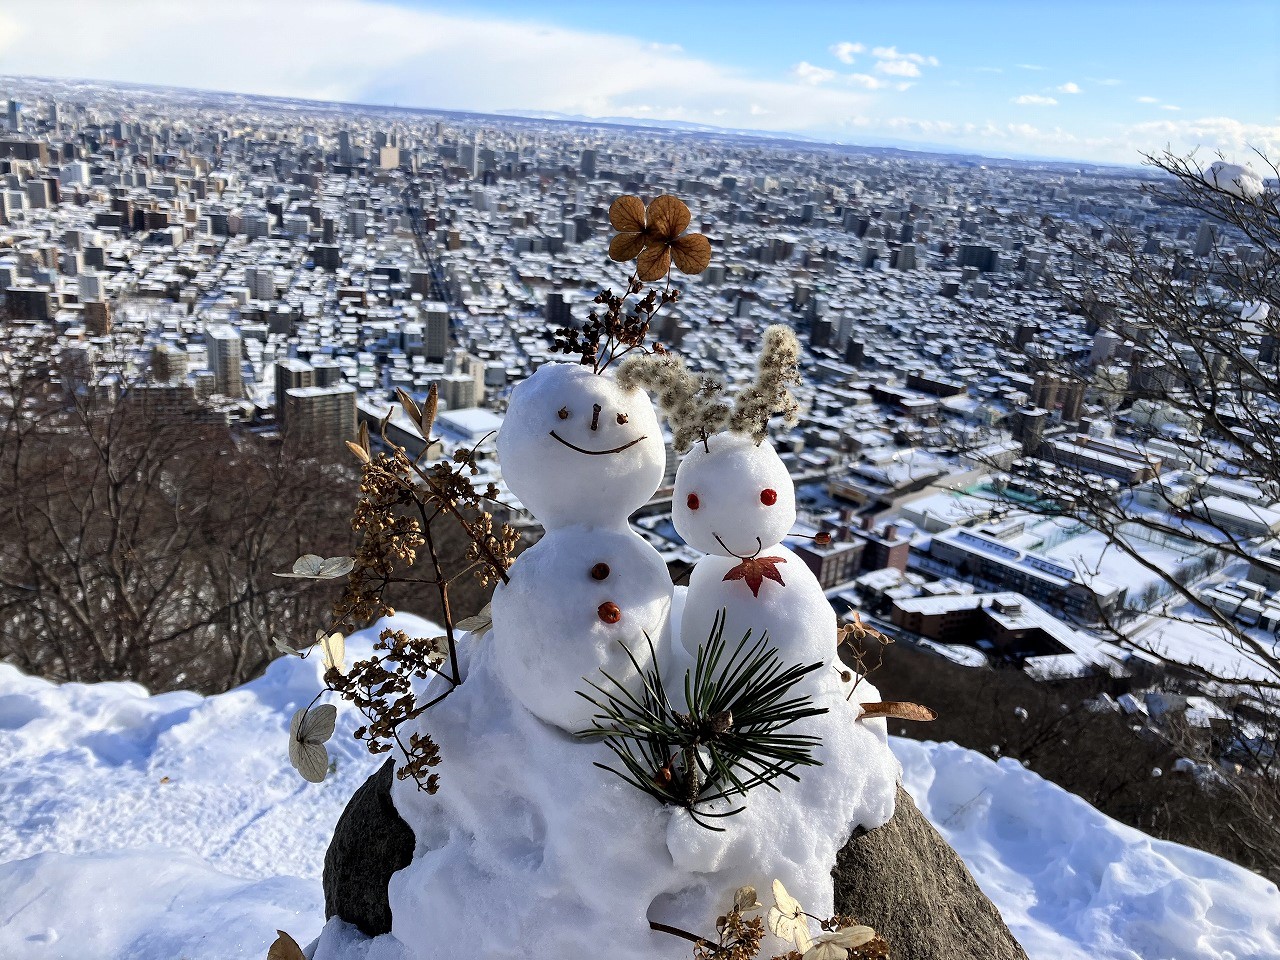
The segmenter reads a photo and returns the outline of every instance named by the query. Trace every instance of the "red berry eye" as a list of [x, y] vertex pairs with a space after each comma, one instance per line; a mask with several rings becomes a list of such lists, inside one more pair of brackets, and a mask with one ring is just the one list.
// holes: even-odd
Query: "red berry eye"
[[760, 501], [767, 506], [773, 506], [777, 501], [778, 494], [774, 489], [766, 488], [760, 492]]
[[687, 507], [691, 510], [695, 510], [699, 509], [700, 501], [696, 493], [690, 493], [687, 498]]

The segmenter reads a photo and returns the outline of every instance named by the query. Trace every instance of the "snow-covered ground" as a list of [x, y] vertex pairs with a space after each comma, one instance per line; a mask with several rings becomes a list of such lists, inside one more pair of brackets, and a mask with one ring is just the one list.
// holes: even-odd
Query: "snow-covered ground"
[[[319, 874], [328, 837], [348, 797], [378, 763], [349, 737], [357, 721], [345, 710], [330, 746], [337, 771], [322, 785], [305, 784], [287, 764], [286, 739], [289, 718], [319, 687], [319, 663], [280, 659], [259, 679], [218, 697], [172, 694], [153, 697], [130, 683], [55, 686], [0, 664], [0, 956], [8, 960], [127, 958], [131, 960], [262, 960], [279, 927], [304, 944], [318, 934], [324, 917]], [[906, 788], [964, 859], [1033, 959], [1280, 958], [1280, 891], [1250, 873], [1210, 855], [1152, 839], [1105, 817], [1078, 799], [1007, 760], [997, 762], [953, 745], [895, 740]], [[348, 648], [357, 653], [365, 646], [353, 637]]]

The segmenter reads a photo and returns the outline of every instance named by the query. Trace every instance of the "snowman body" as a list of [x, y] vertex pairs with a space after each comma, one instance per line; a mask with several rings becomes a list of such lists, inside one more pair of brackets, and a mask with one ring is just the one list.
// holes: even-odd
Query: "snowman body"
[[731, 651], [750, 630], [753, 641], [765, 632], [786, 663], [822, 663], [825, 667], [806, 678], [810, 691], [839, 684], [838, 671], [833, 670], [836, 658], [836, 618], [818, 582], [804, 562], [780, 543], [796, 521], [794, 486], [781, 460], [768, 442], [758, 444], [743, 434], [725, 432], [709, 437], [704, 446], [694, 446], [677, 470], [673, 501], [673, 522], [686, 542], [707, 554], [695, 564], [680, 628], [680, 641], [686, 658], [695, 658], [699, 646], [706, 645], [716, 617], [724, 612], [724, 638]]
[[[678, 469], [673, 499], [673, 520], [684, 541], [708, 554], [695, 563], [682, 613], [673, 665], [693, 663], [699, 647], [707, 643], [717, 616], [724, 617], [724, 639], [730, 652], [750, 632], [749, 646], [764, 633], [786, 664], [822, 664], [794, 688], [826, 713], [804, 719], [787, 731], [820, 737], [813, 754], [822, 766], [797, 769], [798, 782], [779, 777], [777, 790], [752, 790], [742, 813], [723, 821], [724, 832], [714, 833], [697, 827], [687, 818], [672, 818], [667, 843], [677, 868], [690, 873], [736, 876], [765, 890], [777, 878], [815, 915], [828, 916], [834, 910], [831, 873], [836, 854], [856, 827], [873, 828], [890, 818], [900, 769], [888, 747], [884, 721], [859, 722], [861, 702], [879, 699], [875, 688], [864, 681], [855, 689], [837, 658], [837, 619], [816, 578], [800, 558], [780, 544], [796, 520], [794, 485], [772, 446], [740, 434], [725, 431], [692, 448]], [[783, 943], [770, 940], [766, 947], [783, 953]]]
[[590, 727], [596, 708], [578, 692], [593, 692], [588, 683], [606, 684], [604, 672], [629, 687], [639, 678], [635, 665], [648, 666], [652, 651], [668, 644], [672, 582], [659, 553], [629, 527], [626, 519], [656, 491], [665, 465], [665, 449], [653, 405], [641, 391], [623, 391], [612, 378], [579, 365], [547, 364], [514, 390], [498, 443], [498, 454], [508, 486], [545, 527], [544, 537], [519, 557], [509, 572], [509, 581], [496, 589], [492, 601], [494, 669], [516, 699], [538, 718], [571, 733]]

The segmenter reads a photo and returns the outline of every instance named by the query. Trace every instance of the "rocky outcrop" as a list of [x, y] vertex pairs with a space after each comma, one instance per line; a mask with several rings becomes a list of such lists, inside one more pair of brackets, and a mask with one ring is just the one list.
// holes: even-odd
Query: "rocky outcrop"
[[394, 768], [393, 760], [389, 759], [353, 795], [340, 818], [325, 857], [323, 879], [326, 919], [336, 916], [356, 926], [368, 935], [374, 936], [391, 931], [391, 917], [387, 889], [391, 875], [411, 862], [415, 845], [412, 831], [395, 809], [391, 796]]
[[[894, 817], [884, 827], [853, 837], [840, 854], [834, 872], [837, 911], [873, 927], [891, 944], [893, 960], [1027, 960], [1026, 955], [956, 853], [921, 814], [909, 795], [899, 786]], [[386, 890], [391, 874], [410, 863], [414, 849], [413, 833], [396, 811], [390, 796], [394, 764], [389, 759], [352, 797], [340, 819], [326, 855], [323, 882], [327, 917], [338, 916], [371, 936], [390, 931], [391, 920]]]
[[921, 813], [908, 793], [899, 785], [894, 816], [884, 827], [855, 836], [840, 852], [834, 872], [836, 911], [875, 928], [890, 944], [893, 960], [1027, 960], [1025, 953], [1010, 932], [992, 903], [982, 892], [959, 857]]

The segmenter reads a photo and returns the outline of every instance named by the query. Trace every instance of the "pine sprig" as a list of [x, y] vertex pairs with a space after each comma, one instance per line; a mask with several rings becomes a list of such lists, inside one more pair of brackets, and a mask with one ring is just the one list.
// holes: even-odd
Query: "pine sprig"
[[741, 797], [760, 785], [778, 789], [773, 781], [782, 776], [797, 781], [796, 767], [821, 765], [812, 752], [821, 740], [818, 736], [782, 732], [798, 721], [827, 711], [813, 706], [809, 696], [792, 692], [799, 681], [822, 664], [786, 665], [765, 634], [753, 642], [750, 630], [731, 651], [724, 637], [725, 613], [719, 612], [706, 643], [700, 646], [695, 665], [684, 677], [685, 713], [674, 708], [650, 640], [651, 666], [643, 669], [630, 650], [626, 652], [640, 677], [639, 689], [631, 689], [606, 672], [604, 685], [588, 681], [595, 693], [578, 693], [598, 708], [595, 726], [577, 735], [602, 740], [618, 759], [620, 767], [596, 763], [662, 803], [685, 807], [699, 825], [718, 831], [708, 820], [741, 813], [743, 805], [716, 812], [705, 808], [713, 802]]

